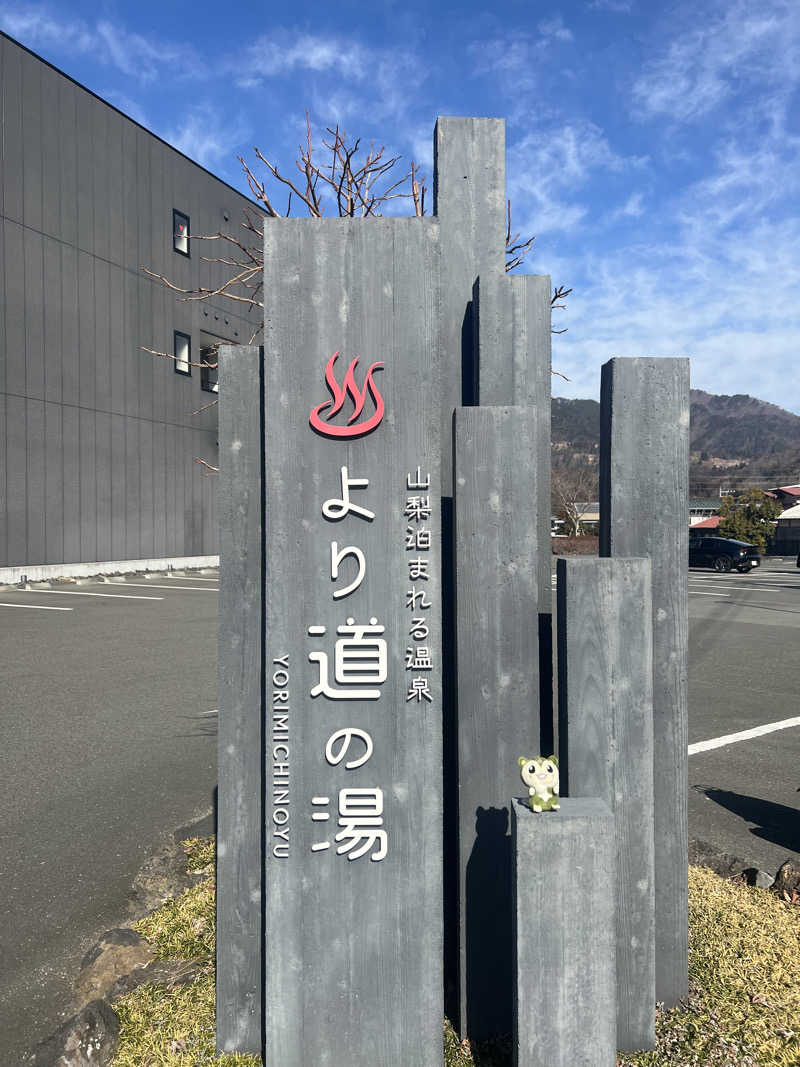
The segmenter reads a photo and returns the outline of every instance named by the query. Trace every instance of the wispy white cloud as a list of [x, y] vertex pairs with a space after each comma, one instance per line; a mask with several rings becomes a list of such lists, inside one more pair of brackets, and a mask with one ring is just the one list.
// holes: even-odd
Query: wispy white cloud
[[105, 62], [109, 63], [128, 76], [146, 82], [150, 82], [168, 71], [174, 77], [196, 76], [199, 72], [199, 64], [196, 55], [192, 49], [158, 40], [150, 40], [139, 34], [131, 32], [121, 26], [102, 19], [96, 25], [95, 30], [99, 43], [99, 57]]
[[795, 249], [800, 238], [800, 220], [755, 223], [732, 233], [707, 233], [705, 246], [697, 244], [697, 234], [676, 230], [674, 240], [624, 245], [605, 253], [598, 250], [558, 263], [559, 276], [576, 285], [564, 322], [570, 329], [556, 340], [553, 365], [572, 379], [570, 383], [558, 382], [558, 393], [571, 396], [598, 396], [601, 363], [615, 356], [689, 356], [693, 385], [714, 392], [742, 392], [775, 402], [800, 413], [800, 381], [790, 371], [786, 360], [800, 349], [800, 305], [797, 300], [800, 271]]
[[179, 125], [166, 129], [162, 135], [173, 146], [205, 167], [212, 167], [224, 160], [231, 160], [244, 139], [249, 136], [249, 128], [243, 121], [232, 119], [211, 104], [199, 104], [194, 107]]
[[688, 23], [690, 30], [679, 29], [665, 50], [645, 64], [643, 72], [633, 83], [632, 98], [636, 113], [642, 118], [667, 117], [681, 122], [697, 121], [721, 105], [724, 101], [756, 85], [798, 83], [800, 68], [796, 59], [800, 36], [800, 16], [795, 0], [765, 0], [757, 6], [743, 0], [723, 0], [697, 19], [694, 6], [688, 19], [682, 10], [681, 27]]
[[81, 53], [89, 52], [96, 41], [96, 37], [85, 23], [78, 19], [63, 20], [59, 18], [46, 8], [29, 5], [15, 5], [3, 4], [0, 8], [0, 29], [32, 48], [54, 46]]
[[587, 7], [591, 10], [604, 10], [613, 13], [620, 13], [624, 14], [631, 13], [634, 7], [633, 0], [591, 0]]
[[340, 123], [365, 116], [377, 120], [395, 119], [406, 114], [427, 75], [427, 68], [419, 54], [409, 48], [369, 46], [354, 37], [317, 34], [292, 34], [286, 30], [260, 37], [241, 54], [231, 58], [227, 64], [239, 89], [256, 90], [291, 75], [305, 75], [308, 97], [316, 113], [325, 114], [329, 120]]
[[285, 32], [262, 35], [246, 48], [243, 55], [231, 61], [232, 68], [241, 72], [238, 84], [248, 87], [261, 84], [266, 80], [290, 73], [305, 71], [316, 73], [332, 73], [362, 81], [373, 66], [369, 50], [357, 41], [331, 36], [307, 34], [291, 35]]
[[472, 42], [468, 47], [468, 53], [472, 61], [474, 75], [491, 77], [499, 86], [508, 99], [508, 113], [512, 115], [518, 112], [520, 105], [519, 97], [529, 92], [540, 84], [543, 69], [558, 45], [567, 45], [575, 39], [572, 31], [566, 26], [562, 17], [559, 15], [539, 22], [536, 35], [515, 31]]
[[586, 217], [589, 211], [590, 193], [587, 187], [590, 178], [600, 172], [619, 174], [644, 168], [647, 161], [644, 157], [628, 157], [615, 153], [601, 129], [586, 120], [569, 122], [555, 129], [532, 132], [511, 146], [509, 153], [509, 194], [515, 205], [525, 213], [534, 232], [573, 231]]
[[93, 23], [57, 14], [47, 6], [14, 5], [6, 4], [0, 7], [0, 28], [31, 48], [53, 50], [59, 53], [89, 55], [105, 66], [112, 67], [129, 77], [143, 83], [151, 82], [167, 73], [175, 77], [195, 76], [200, 72], [196, 54], [188, 47], [174, 45], [131, 32], [123, 26], [104, 19]]
[[553, 40], [565, 42], [574, 40], [573, 33], [564, 23], [562, 16], [558, 15], [546, 20], [540, 21], [538, 25], [538, 29], [542, 42], [547, 42]]
[[612, 211], [609, 218], [610, 221], [617, 221], [628, 218], [638, 218], [642, 216], [644, 212], [643, 201], [645, 196], [640, 190], [632, 193], [624, 203]]

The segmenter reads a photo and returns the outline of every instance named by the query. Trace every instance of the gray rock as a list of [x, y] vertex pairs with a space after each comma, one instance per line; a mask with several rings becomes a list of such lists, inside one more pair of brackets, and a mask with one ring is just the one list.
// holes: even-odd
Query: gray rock
[[95, 1000], [84, 1007], [82, 1011], [65, 1022], [56, 1033], [38, 1046], [29, 1062], [30, 1067], [106, 1067], [111, 1063], [117, 1049], [120, 1027], [118, 1017], [109, 1004], [101, 1000]]
[[120, 977], [145, 966], [152, 961], [154, 953], [152, 948], [144, 938], [131, 928], [119, 928], [108, 931], [87, 954], [82, 961], [81, 970], [75, 984], [77, 1005], [81, 1007], [96, 999], [105, 997]]
[[133, 891], [133, 898], [129, 907], [132, 917], [136, 919], [143, 917], [162, 905], [167, 900], [174, 898], [185, 890], [203, 880], [207, 875], [197, 872], [186, 872], [186, 856], [181, 843], [172, 842], [159, 849], [142, 867], [134, 880]]
[[746, 868], [746, 864], [743, 860], [717, 850], [709, 842], [693, 839], [689, 843], [689, 864], [707, 867], [723, 878], [734, 878], [740, 876]]
[[748, 885], [766, 889], [771, 887], [776, 880], [766, 872], [756, 868], [748, 868], [743, 871], [743, 878]]
[[772, 888], [779, 894], [787, 893], [791, 897], [794, 892], [800, 893], [800, 868], [793, 865], [791, 861], [787, 860], [781, 865], [776, 874]]
[[194, 981], [213, 966], [210, 961], [193, 959], [191, 960], [159, 960], [151, 962], [128, 973], [120, 976], [108, 992], [108, 998], [112, 1003], [145, 984], [150, 984], [173, 987], [189, 984]]

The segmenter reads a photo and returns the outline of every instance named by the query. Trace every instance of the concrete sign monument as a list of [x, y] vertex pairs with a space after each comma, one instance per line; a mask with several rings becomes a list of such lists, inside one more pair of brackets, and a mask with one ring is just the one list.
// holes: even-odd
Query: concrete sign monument
[[[614, 1037], [627, 1048], [652, 1044], [658, 961], [678, 992], [685, 977], [685, 886], [658, 877], [659, 856], [676, 856], [685, 834], [685, 794], [653, 819], [653, 770], [681, 748], [658, 740], [685, 737], [685, 643], [656, 639], [648, 560], [620, 558], [622, 550], [672, 559], [671, 581], [683, 552], [688, 381], [660, 361], [637, 361], [638, 398], [661, 379], [663, 454], [676, 457], [675, 489], [656, 542], [620, 540], [646, 488], [661, 484], [660, 468], [604, 388], [605, 457], [601, 517], [613, 560], [558, 571], [563, 624], [559, 650], [561, 793], [547, 792], [547, 813], [513, 808], [521, 755], [553, 753], [550, 506], [550, 279], [503, 276], [504, 128], [497, 119], [439, 119], [436, 131], [435, 218], [268, 219], [264, 228], [264, 346], [222, 349], [220, 356], [220, 516], [221, 588], [218, 854], [217, 1042], [220, 1050], [262, 1053], [267, 1067], [381, 1067], [441, 1065], [443, 1007], [466, 1038], [509, 1034], [535, 1064], [614, 1062]], [[553, 1002], [566, 1005], [589, 923], [577, 924], [566, 896], [540, 923], [529, 911], [543, 867], [527, 854], [541, 847], [557, 864], [561, 883], [573, 885], [600, 826], [609, 876], [596, 884], [597, 930], [590, 1013], [605, 1036], [602, 1057], [592, 1060], [591, 1030], [524, 996], [530, 945], [562, 945]], [[645, 571], [648, 577], [626, 601], [597, 580]], [[664, 897], [662, 930], [680, 950], [659, 949], [652, 898]], [[651, 674], [668, 696], [654, 732]], [[639, 803], [635, 826], [616, 793], [627, 788]], [[676, 633], [685, 633], [685, 597], [675, 597]], [[535, 1033], [547, 1030], [555, 1045], [540, 1059]], [[637, 494], [629, 493], [628, 457], [637, 458]], [[630, 690], [638, 695], [631, 707], [617, 696]], [[633, 665], [616, 651], [635, 648]]]
[[[264, 713], [264, 1035], [267, 1063], [433, 1064], [441, 1061], [442, 994], [441, 512], [438, 317], [439, 263], [438, 224], [427, 219], [335, 221], [277, 220], [265, 228], [265, 329], [259, 448], [263, 448], [265, 692]], [[228, 449], [252, 448], [254, 443], [234, 438]]]

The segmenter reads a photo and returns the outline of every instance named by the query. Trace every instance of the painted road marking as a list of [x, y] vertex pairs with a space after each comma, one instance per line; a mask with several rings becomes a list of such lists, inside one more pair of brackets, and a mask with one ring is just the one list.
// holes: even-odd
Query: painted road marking
[[706, 596], [727, 597], [732, 595], [728, 593], [710, 592], [689, 589], [689, 595], [702, 595]]
[[800, 716], [764, 725], [713, 739], [688, 745], [689, 756], [702, 752], [726, 746], [741, 741], [747, 740], [777, 731], [793, 727], [800, 726]]
[[122, 581], [124, 582], [110, 582], [107, 584], [128, 587], [168, 589], [174, 591], [178, 590], [187, 591], [202, 591], [216, 593], [217, 589], [211, 590], [206, 587], [175, 587], [168, 585], [163, 585], [152, 583], [136, 583]]
[[785, 582], [786, 578], [794, 577], [789, 570], [784, 574], [775, 573], [769, 574], [760, 574], [756, 571], [747, 571], [742, 574], [735, 574], [731, 570], [726, 576], [719, 574], [715, 570], [714, 574], [696, 574], [692, 572], [689, 576], [689, 582], [730, 582], [738, 586], [747, 584], [751, 585], [762, 586], [775, 582]]
[[220, 578], [191, 577], [174, 575], [171, 574], [163, 576], [172, 580], [199, 581], [212, 582], [218, 582]]
[[31, 605], [8, 603], [0, 603], [0, 607], [21, 608], [32, 610], [65, 611], [71, 611], [74, 609], [70, 607], [59, 607], [35, 605]]
[[728, 582], [738, 585], [762, 585], [780, 581], [784, 583], [787, 579], [787, 575], [777, 575], [773, 577], [762, 575], [756, 578], [752, 577], [752, 571], [742, 575], [732, 574], [726, 577], [719, 576], [715, 574], [711, 575], [690, 575], [689, 580], [700, 582], [712, 582], [717, 581]]
[[110, 594], [65, 590], [39, 589], [28, 589], [19, 590], [25, 593], [38, 593], [48, 595], [74, 595], [100, 597], [151, 600], [162, 600], [165, 598], [158, 596], [150, 597], [139, 595]]

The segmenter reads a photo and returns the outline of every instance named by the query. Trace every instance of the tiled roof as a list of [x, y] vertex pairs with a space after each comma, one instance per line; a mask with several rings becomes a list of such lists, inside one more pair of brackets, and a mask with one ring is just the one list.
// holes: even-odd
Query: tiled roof
[[715, 528], [719, 526], [720, 520], [720, 516], [712, 516], [697, 523], [692, 524], [689, 528], [693, 530], [700, 528]]

